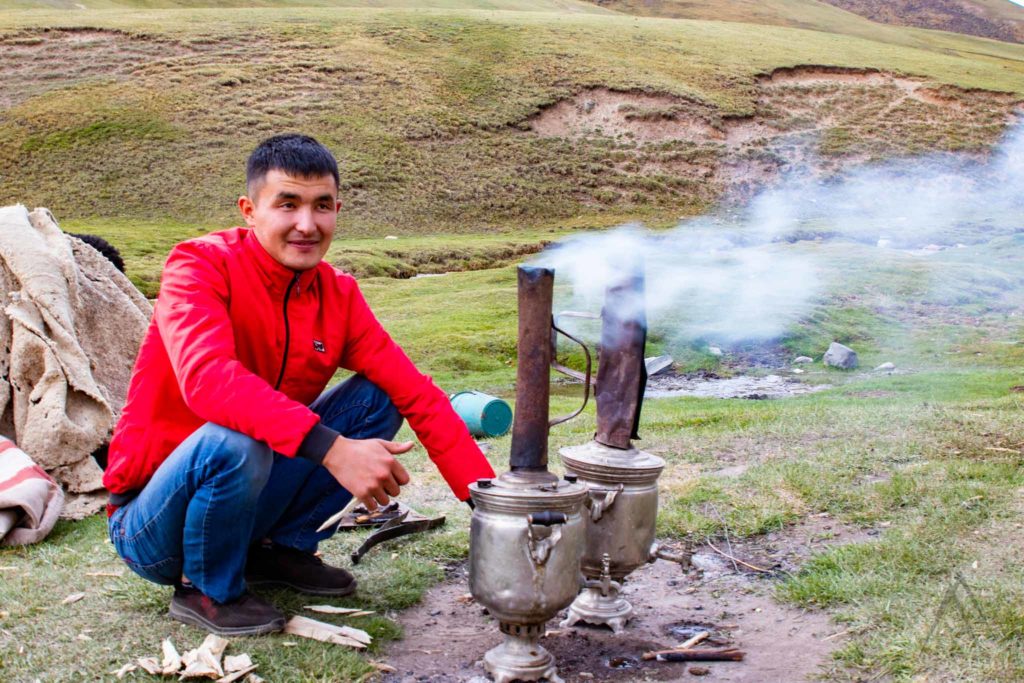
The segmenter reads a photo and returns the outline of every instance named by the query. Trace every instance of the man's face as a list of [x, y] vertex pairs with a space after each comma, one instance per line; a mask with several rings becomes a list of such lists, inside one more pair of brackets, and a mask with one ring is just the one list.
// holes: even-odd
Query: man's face
[[307, 270], [315, 267], [325, 256], [336, 228], [337, 214], [342, 204], [337, 200], [337, 189], [332, 175], [310, 178], [298, 177], [273, 169], [252, 189], [254, 197], [240, 196], [239, 206], [246, 223], [252, 230], [260, 245], [278, 262], [295, 271]]

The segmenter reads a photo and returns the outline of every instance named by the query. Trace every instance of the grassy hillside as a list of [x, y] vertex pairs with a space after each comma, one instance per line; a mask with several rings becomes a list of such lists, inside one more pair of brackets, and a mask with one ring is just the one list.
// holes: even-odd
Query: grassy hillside
[[63, 9], [81, 11], [100, 9], [142, 9], [249, 8], [354, 7], [399, 8], [419, 9], [426, 8], [525, 11], [606, 13], [610, 12], [583, 0], [431, 0], [425, 3], [414, 0], [88, 0], [81, 2], [74, 0], [6, 0], [2, 9]]
[[904, 26], [910, 26], [956, 32], [1014, 42], [1024, 42], [1024, 8], [1005, 0], [826, 0], [830, 4], [881, 22]]
[[[627, 215], [674, 217], [700, 211], [716, 200], [724, 187], [714, 173], [731, 152], [717, 139], [667, 139], [659, 146], [644, 145], [628, 136], [542, 135], [532, 129], [533, 118], [546, 107], [591, 87], [666, 94], [713, 126], [723, 118], [756, 114], [759, 77], [785, 65], [819, 64], [892, 70], [963, 88], [1024, 92], [1024, 48], [970, 38], [907, 32], [903, 45], [782, 27], [598, 15], [434, 10], [314, 9], [194, 10], [0, 13], [0, 63], [6, 78], [0, 98], [0, 201], [50, 206], [59, 218], [116, 217], [208, 225], [233, 220], [245, 155], [260, 138], [285, 130], [306, 130], [330, 144], [345, 168], [343, 227], [357, 233], [468, 231], [585, 219], [600, 223]], [[909, 142], [958, 148], [963, 144], [925, 126], [921, 131], [889, 135], [890, 153], [901, 153]], [[667, 164], [649, 163], [653, 153], [705, 163], [709, 175], [677, 174]], [[971, 143], [982, 147], [997, 139], [1002, 127], [990, 122]], [[985, 103], [977, 111], [1007, 111], [1008, 103]]]

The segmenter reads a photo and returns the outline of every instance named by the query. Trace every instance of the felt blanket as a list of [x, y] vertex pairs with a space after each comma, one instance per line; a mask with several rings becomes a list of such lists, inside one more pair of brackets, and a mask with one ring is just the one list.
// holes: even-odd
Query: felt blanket
[[[102, 493], [102, 472], [91, 453], [108, 441], [124, 402], [133, 364], [153, 307], [122, 273], [90, 245], [63, 233], [47, 209], [27, 210], [23, 205], [0, 207], [0, 345], [0, 433], [12, 434], [22, 450], [72, 494]], [[73, 504], [67, 507], [77, 516], [87, 514], [99, 506], [102, 495], [95, 495], [85, 509]]]
[[40, 541], [51, 531], [63, 508], [64, 496], [61, 487], [10, 440], [0, 436], [0, 545], [24, 545]]

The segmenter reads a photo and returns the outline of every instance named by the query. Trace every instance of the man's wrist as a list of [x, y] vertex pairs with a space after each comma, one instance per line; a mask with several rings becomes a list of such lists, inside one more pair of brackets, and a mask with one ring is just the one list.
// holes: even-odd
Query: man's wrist
[[317, 464], [322, 464], [325, 456], [339, 438], [344, 438], [337, 432], [318, 421], [305, 436], [295, 456], [309, 460]]

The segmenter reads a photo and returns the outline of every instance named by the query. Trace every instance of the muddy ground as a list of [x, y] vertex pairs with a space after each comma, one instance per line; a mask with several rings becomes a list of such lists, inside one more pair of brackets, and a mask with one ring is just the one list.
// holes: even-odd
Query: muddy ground
[[[796, 570], [812, 553], [832, 544], [869, 540], [878, 531], [850, 528], [822, 514], [779, 532], [728, 544], [716, 542], [715, 548], [758, 569], [752, 569], [729, 559], [707, 545], [696, 547], [690, 567], [662, 561], [640, 568], [630, 577], [625, 592], [638, 614], [619, 637], [606, 628], [592, 627], [560, 628], [559, 619], [550, 621], [543, 644], [556, 658], [560, 674], [567, 683], [591, 681], [693, 680], [770, 683], [797, 682], [828, 675], [831, 651], [843, 642], [843, 628], [833, 623], [827, 613], [801, 609], [777, 602], [773, 596], [776, 585], [785, 574]], [[428, 592], [422, 603], [399, 617], [406, 637], [392, 644], [382, 659], [398, 671], [386, 676], [385, 683], [483, 683], [487, 679], [480, 663], [483, 653], [501, 641], [496, 622], [470, 598], [465, 565], [453, 568], [451, 579]], [[736, 647], [747, 653], [743, 662], [660, 663], [641, 659], [645, 651], [673, 646], [704, 629], [713, 634], [706, 643]]]

